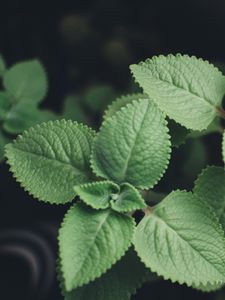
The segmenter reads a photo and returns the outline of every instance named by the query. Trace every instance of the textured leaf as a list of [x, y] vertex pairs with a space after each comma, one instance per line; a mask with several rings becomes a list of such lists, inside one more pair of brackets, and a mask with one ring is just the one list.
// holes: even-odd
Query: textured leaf
[[45, 121], [45, 114], [42, 115], [42, 111], [37, 108], [36, 106], [31, 103], [26, 103], [28, 102], [21, 101], [14, 105], [7, 114], [5, 120], [5, 121], [3, 126], [6, 131], [12, 134], [18, 134], [27, 129], [43, 121]]
[[0, 57], [0, 77], [2, 77], [6, 70], [6, 64], [1, 54]]
[[14, 143], [7, 146], [6, 151], [6, 155], [12, 171], [17, 179], [25, 189], [40, 200], [47, 201], [53, 203], [64, 203], [73, 199], [75, 195], [73, 188], [74, 185], [85, 183], [91, 181], [91, 171], [89, 165], [90, 153], [94, 136], [94, 132], [87, 127], [80, 125], [75, 122], [62, 120], [60, 121], [52, 121], [38, 125], [30, 129], [17, 138]]
[[131, 295], [135, 294], [137, 289], [145, 282], [148, 281], [155, 280], [156, 276], [151, 273], [140, 261], [135, 252], [131, 248], [123, 258], [112, 267], [108, 272], [104, 274], [98, 279], [82, 287], [76, 289], [71, 292], [65, 294], [65, 300], [130, 300]]
[[144, 200], [138, 191], [131, 185], [127, 183], [125, 183], [121, 185], [119, 194], [114, 196], [116, 197], [110, 201], [112, 209], [119, 212], [127, 212], [134, 211], [140, 209], [142, 209], [146, 207], [145, 201]]
[[221, 167], [210, 166], [206, 168], [199, 176], [195, 184], [194, 190], [194, 194], [201, 198], [203, 202], [212, 207], [225, 231], [225, 170]]
[[154, 272], [162, 276], [166, 279], [170, 279], [174, 282], [185, 283], [189, 286], [193, 285], [195, 286], [211, 284], [212, 285], [225, 282], [225, 242], [224, 233], [215, 215], [212, 210], [191, 193], [187, 193], [183, 191], [175, 191], [165, 198], [161, 203], [156, 206], [154, 210], [144, 217], [137, 227], [134, 239], [135, 247], [142, 261]]
[[28, 101], [32, 103], [38, 103], [46, 96], [47, 92], [47, 77], [44, 68], [38, 60], [27, 61], [18, 63], [13, 66], [5, 72], [3, 79], [3, 83], [6, 90], [12, 94], [17, 101]]
[[220, 284], [222, 283], [218, 283], [213, 285], [209, 283], [206, 286], [202, 285], [195, 287], [197, 286], [192, 286], [195, 288], [203, 292], [212, 292], [216, 291], [220, 289], [224, 286], [224, 283]]
[[132, 65], [131, 70], [136, 80], [147, 94], [157, 103], [161, 110], [165, 112], [168, 116], [187, 128], [197, 130], [202, 130], [207, 128], [217, 114], [217, 107], [221, 106], [222, 99], [225, 92], [225, 78], [219, 70], [206, 61], [185, 55], [178, 54], [175, 56], [171, 55], [154, 57], [143, 62], [137, 65]]
[[123, 107], [125, 107], [128, 103], [132, 103], [134, 100], [145, 99], [149, 97], [143, 94], [138, 93], [136, 94], [129, 94], [125, 96], [123, 96], [118, 98], [109, 105], [104, 114], [104, 119], [106, 119], [112, 116], [117, 112]]
[[142, 99], [132, 103], [123, 108], [112, 117], [106, 120], [103, 124], [95, 141], [92, 157], [92, 166], [97, 175], [101, 176], [119, 183], [123, 183], [127, 182], [137, 187], [144, 188], [150, 188], [160, 179], [167, 166], [170, 155], [170, 144], [168, 132], [165, 119], [154, 103], [147, 99]]
[[104, 273], [115, 263], [122, 257], [131, 244], [134, 228], [134, 222], [132, 218], [124, 215], [119, 214], [110, 210], [94, 210], [80, 203], [71, 208], [65, 217], [61, 228], [59, 232], [59, 244], [61, 267], [64, 280], [64, 284], [66, 291], [70, 291], [75, 288], [79, 287], [90, 282], [99, 277]]
[[117, 194], [119, 191], [119, 186], [118, 186], [112, 182], [108, 181], [99, 181], [101, 182], [96, 182], [88, 184], [80, 185], [74, 187], [75, 192], [85, 203], [89, 205], [95, 209], [104, 209], [108, 207], [109, 207], [110, 201], [112, 194]]
[[10, 109], [11, 106], [8, 94], [4, 92], [0, 92], [0, 120], [4, 120], [6, 117], [7, 113]]

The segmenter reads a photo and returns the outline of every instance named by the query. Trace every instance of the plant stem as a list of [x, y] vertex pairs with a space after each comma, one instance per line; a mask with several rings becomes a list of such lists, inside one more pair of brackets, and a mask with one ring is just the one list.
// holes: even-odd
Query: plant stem
[[217, 107], [217, 113], [221, 118], [225, 119], [225, 112], [223, 108], [221, 107]]

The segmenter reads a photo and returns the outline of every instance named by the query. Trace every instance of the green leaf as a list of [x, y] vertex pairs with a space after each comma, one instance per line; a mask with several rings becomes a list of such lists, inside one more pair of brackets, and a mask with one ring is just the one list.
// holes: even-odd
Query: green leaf
[[167, 166], [170, 155], [170, 144], [168, 132], [165, 119], [154, 103], [147, 99], [142, 99], [132, 103], [123, 108], [112, 117], [107, 119], [103, 124], [95, 141], [92, 156], [92, 167], [96, 174], [118, 183], [129, 183], [140, 188], [151, 188], [160, 179]]
[[94, 210], [83, 204], [79, 203], [77, 205], [73, 206], [65, 216], [64, 221], [59, 232], [59, 245], [61, 268], [66, 291], [70, 291], [74, 289], [90, 282], [99, 277], [104, 273], [123, 256], [125, 252], [130, 246], [133, 234], [135, 224], [133, 219], [128, 216], [122, 215], [111, 210]]
[[168, 120], [168, 125], [169, 131], [171, 138], [171, 143], [173, 147], [178, 147], [185, 142], [186, 139], [190, 131], [184, 127], [172, 120]]
[[70, 119], [74, 121], [80, 122], [86, 124], [88, 123], [86, 115], [79, 97], [78, 97], [74, 95], [69, 95], [65, 100], [64, 104], [63, 113], [64, 114], [62, 114], [65, 119]]
[[119, 186], [118, 186], [112, 182], [108, 181], [99, 181], [101, 182], [97, 182], [81, 185], [75, 186], [74, 189], [75, 193], [87, 204], [91, 206], [92, 208], [97, 209], [104, 209], [110, 206], [109, 205], [109, 204], [111, 197], [112, 194], [117, 194], [119, 191]]
[[88, 90], [84, 96], [84, 100], [86, 104], [93, 113], [100, 113], [105, 110], [105, 109], [109, 103], [110, 103], [115, 99], [116, 95], [116, 94], [114, 90], [111, 86], [105, 85], [97, 85], [88, 89]]
[[196, 181], [194, 189], [194, 194], [201, 198], [203, 202], [212, 207], [225, 231], [225, 170], [221, 167], [209, 166], [201, 173]]
[[212, 292], [216, 291], [220, 289], [224, 286], [224, 283], [220, 284], [222, 283], [218, 283], [213, 285], [209, 283], [206, 286], [202, 285], [197, 286], [197, 287], [195, 286], [193, 287], [203, 292]]
[[0, 129], [0, 161], [1, 163], [4, 159], [4, 149], [5, 145], [9, 143], [10, 141], [10, 140]]
[[129, 103], [131, 103], [136, 100], [142, 99], [146, 99], [149, 97], [143, 94], [138, 93], [136, 94], [129, 94], [125, 96], [120, 97], [118, 98], [109, 105], [104, 114], [103, 118], [106, 119], [112, 116], [117, 112], [123, 107], [124, 107]]
[[2, 121], [6, 118], [7, 114], [7, 113], [10, 109], [11, 105], [10, 101], [9, 96], [6, 92], [0, 92], [0, 120]]
[[0, 57], [0, 77], [2, 77], [6, 70], [6, 64], [1, 54]]
[[121, 185], [120, 189], [120, 193], [114, 196], [116, 197], [110, 201], [112, 209], [119, 212], [127, 212], [134, 211], [140, 209], [142, 209], [146, 207], [145, 201], [144, 200], [138, 191], [131, 185], [127, 183], [125, 183]]
[[217, 108], [221, 106], [222, 99], [225, 92], [225, 78], [219, 70], [207, 62], [192, 56], [183, 55], [177, 54], [176, 56], [172, 55], [154, 57], [143, 62], [137, 65], [131, 65], [131, 70], [135, 78], [143, 89], [160, 108], [163, 111], [172, 119], [189, 129], [200, 130], [206, 129], [213, 120], [217, 114]]
[[46, 96], [48, 87], [47, 81], [47, 77], [44, 68], [38, 60], [32, 60], [18, 63], [14, 65], [9, 69], [5, 73], [3, 79], [3, 84], [6, 90], [14, 97], [16, 101], [27, 101], [33, 103], [39, 103]]
[[8, 113], [7, 114], [4, 122], [3, 127], [6, 131], [12, 134], [18, 134], [27, 129], [35, 125], [44, 121], [48, 121], [50, 116], [49, 114], [47, 118], [46, 112], [43, 112], [34, 105], [34, 104], [22, 101], [12, 106], [12, 107]]
[[6, 148], [6, 156], [11, 167], [11, 170], [16, 178], [27, 191], [40, 200], [47, 201], [51, 203], [65, 203], [71, 200], [76, 196], [72, 186], [92, 181], [92, 176], [89, 164], [91, 149], [95, 133], [87, 127], [71, 121], [60, 120], [62, 121], [52, 121], [38, 125], [30, 129], [17, 138], [13, 144], [9, 144]]
[[135, 234], [134, 241], [135, 247], [142, 261], [154, 272], [174, 282], [185, 283], [189, 286], [206, 286], [209, 282], [211, 285], [224, 283], [225, 279], [225, 242], [224, 233], [215, 215], [212, 210], [191, 193], [180, 191], [175, 191], [170, 194], [147, 215], [142, 220], [138, 225]]
[[65, 293], [65, 300], [86, 300], [84, 299], [93, 300], [130, 300], [131, 295], [136, 293], [137, 288], [141, 287], [142, 284], [148, 280], [150, 281], [154, 281], [156, 277], [141, 263], [135, 252], [131, 248], [122, 259], [113, 266], [108, 272], [104, 274], [98, 279], [82, 287], [76, 289], [71, 292]]

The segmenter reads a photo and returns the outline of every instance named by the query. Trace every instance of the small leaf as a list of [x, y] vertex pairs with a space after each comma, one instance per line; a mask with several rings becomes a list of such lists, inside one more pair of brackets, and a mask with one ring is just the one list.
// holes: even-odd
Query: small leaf
[[0, 77], [2, 77], [6, 70], [6, 64], [1, 54], [0, 57]]
[[136, 293], [137, 288], [141, 287], [142, 284], [147, 281], [154, 281], [157, 277], [149, 271], [139, 259], [133, 249], [130, 249], [121, 260], [114, 265], [108, 272], [104, 274], [98, 279], [88, 284], [76, 289], [71, 292], [65, 293], [65, 300], [82, 300], [86, 299], [91, 300], [130, 300], [131, 296]]
[[11, 167], [11, 170], [16, 178], [27, 191], [40, 200], [47, 201], [51, 203], [65, 203], [72, 200], [76, 195], [73, 189], [74, 185], [90, 182], [92, 180], [92, 176], [89, 164], [91, 149], [95, 133], [87, 127], [71, 121], [60, 120], [62, 121], [52, 121], [38, 125], [30, 129], [17, 138], [13, 144], [9, 144], [6, 148], [6, 156]]
[[113, 101], [111, 105], [109, 105], [104, 114], [103, 118], [106, 119], [112, 116], [117, 112], [123, 107], [125, 107], [128, 103], [132, 103], [133, 101], [141, 99], [145, 99], [149, 97], [143, 94], [138, 93], [136, 94], [128, 94], [128, 95], [117, 98], [115, 101]]
[[209, 282], [211, 285], [224, 283], [225, 279], [225, 242], [224, 233], [215, 215], [212, 210], [191, 193], [180, 191], [175, 191], [168, 195], [161, 203], [156, 206], [154, 210], [144, 217], [137, 227], [135, 234], [134, 241], [135, 247], [142, 261], [154, 272], [174, 282], [185, 283], [189, 286], [206, 286]]
[[107, 119], [103, 124], [95, 141], [92, 156], [92, 167], [96, 174], [118, 183], [129, 183], [140, 188], [151, 188], [160, 179], [167, 166], [170, 155], [170, 144], [168, 132], [165, 119], [154, 103], [147, 99], [142, 99], [132, 103], [123, 108], [112, 117]]
[[0, 92], [0, 120], [3, 121], [6, 117], [7, 113], [10, 109], [11, 105], [10, 101], [9, 96], [6, 92]]
[[27, 61], [18, 63], [14, 65], [9, 69], [5, 73], [3, 79], [3, 84], [6, 90], [12, 95], [13, 95], [16, 101], [26, 101], [37, 104], [46, 96], [48, 87], [47, 84], [47, 77], [44, 68], [38, 60]]
[[143, 89], [160, 108], [163, 111], [172, 119], [189, 129], [200, 130], [206, 129], [217, 115], [217, 108], [221, 106], [222, 100], [225, 93], [225, 78], [219, 70], [207, 62], [192, 56], [183, 55], [177, 54], [176, 56], [172, 55], [154, 57], [143, 62], [137, 65], [131, 65], [131, 70], [136, 80]]
[[99, 277], [104, 273], [123, 256], [125, 252], [130, 246], [134, 229], [134, 220], [130, 217], [116, 213], [111, 210], [93, 210], [84, 204], [78, 203], [69, 210], [64, 219], [64, 221], [59, 232], [59, 245], [61, 268], [66, 291], [70, 291], [74, 289], [90, 282]]
[[212, 207], [225, 231], [225, 172], [224, 168], [220, 167], [210, 166], [212, 167], [208, 167], [201, 173], [196, 181], [194, 189], [194, 194], [201, 198], [203, 202]]
[[119, 186], [118, 186], [112, 182], [108, 181], [102, 181], [98, 182], [93, 183], [76, 186], [75, 185], [74, 189], [76, 193], [84, 202], [92, 207], [92, 208], [97, 209], [104, 209], [108, 207], [109, 207], [109, 203], [112, 194], [117, 194], [119, 191]]
[[88, 121], [84, 110], [82, 106], [82, 104], [79, 98], [75, 95], [70, 95], [65, 99], [64, 103], [63, 114], [62, 112], [63, 118], [68, 119], [86, 124], [88, 123]]
[[115, 194], [116, 198], [110, 201], [112, 209], [119, 212], [127, 212], [134, 211], [140, 209], [142, 209], [146, 207], [145, 201], [144, 200], [138, 191], [131, 185], [127, 183], [125, 183], [121, 185], [120, 189], [120, 193], [116, 196]]

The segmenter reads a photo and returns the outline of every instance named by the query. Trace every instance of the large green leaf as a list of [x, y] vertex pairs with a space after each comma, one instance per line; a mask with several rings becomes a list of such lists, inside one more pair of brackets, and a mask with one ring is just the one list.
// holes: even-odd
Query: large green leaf
[[9, 144], [6, 149], [6, 155], [12, 171], [14, 175], [24, 188], [34, 196], [41, 200], [53, 203], [64, 203], [73, 199], [75, 195], [73, 188], [74, 185], [88, 182], [92, 180], [91, 171], [89, 165], [90, 154], [94, 136], [94, 132], [87, 127], [71, 121], [60, 120], [62, 121], [52, 121], [38, 125], [30, 129], [17, 138], [13, 144]]
[[143, 62], [137, 65], [131, 65], [131, 70], [135, 78], [143, 89], [157, 104], [168, 116], [189, 129], [200, 130], [206, 129], [213, 120], [217, 114], [217, 108], [221, 106], [222, 99], [225, 92], [225, 78], [219, 70], [207, 62], [192, 56], [183, 55], [177, 54], [176, 56], [172, 55], [154, 57]]
[[92, 166], [97, 175], [101, 176], [119, 183], [127, 182], [137, 187], [144, 188], [150, 188], [160, 179], [167, 166], [170, 155], [170, 144], [167, 126], [164, 117], [155, 104], [148, 99], [140, 99], [142, 100], [132, 102], [118, 112], [112, 117], [107, 119], [103, 124], [95, 141], [92, 156]]
[[64, 219], [64, 221], [59, 232], [59, 248], [60, 254], [61, 270], [64, 281], [64, 286], [67, 292], [90, 282], [99, 277], [104, 273], [115, 263], [122, 257], [131, 244], [134, 228], [134, 220], [130, 217], [114, 212], [110, 209], [106, 210], [94, 210], [81, 203], [78, 203], [69, 210]]
[[205, 169], [199, 176], [195, 184], [194, 190], [194, 194], [201, 198], [203, 202], [212, 207], [225, 231], [225, 171], [223, 167], [210, 166]]
[[27, 61], [18, 63], [14, 65], [5, 72], [3, 79], [3, 84], [6, 90], [14, 97], [16, 101], [28, 101], [32, 103], [39, 103], [46, 96], [48, 87], [47, 81], [47, 77], [44, 68], [38, 60]]
[[136, 290], [146, 281], [154, 281], [157, 277], [150, 272], [139, 259], [133, 249], [130, 249], [121, 260], [114, 265], [109, 271], [104, 274], [98, 279], [82, 287], [76, 289], [71, 292], [65, 293], [65, 300], [130, 300], [131, 295], [135, 294]]
[[189, 286], [205, 286], [209, 283], [213, 285], [225, 282], [225, 242], [224, 233], [215, 215], [212, 210], [191, 193], [180, 191], [175, 191], [168, 195], [166, 198], [144, 217], [137, 227], [134, 239], [135, 247], [142, 261], [153, 271], [162, 276], [166, 279], [170, 279], [174, 282], [185, 283]]

